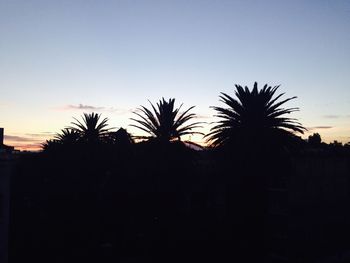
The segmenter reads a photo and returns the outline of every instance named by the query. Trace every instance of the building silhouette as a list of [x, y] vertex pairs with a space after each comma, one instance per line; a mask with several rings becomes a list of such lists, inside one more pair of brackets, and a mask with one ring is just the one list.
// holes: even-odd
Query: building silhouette
[[4, 136], [4, 128], [0, 128], [0, 262], [7, 263], [8, 261], [8, 239], [9, 225], [10, 203], [10, 177], [13, 164], [12, 154], [14, 150], [14, 147], [8, 146], [3, 144]]

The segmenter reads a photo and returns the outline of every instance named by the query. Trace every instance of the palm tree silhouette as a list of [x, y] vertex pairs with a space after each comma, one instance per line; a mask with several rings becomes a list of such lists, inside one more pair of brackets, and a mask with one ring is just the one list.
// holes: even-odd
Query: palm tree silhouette
[[62, 145], [64, 148], [65, 146], [70, 147], [74, 145], [79, 141], [80, 137], [80, 133], [77, 131], [70, 128], [65, 128], [61, 130], [61, 133], [57, 133], [54, 137], [53, 139], [47, 140], [46, 141], [46, 142], [41, 145], [43, 150], [46, 151], [61, 149], [62, 149]]
[[57, 149], [61, 144], [57, 141], [59, 140], [53, 139], [49, 139], [47, 140], [43, 143], [41, 145], [42, 150], [45, 152], [46, 152]]
[[284, 93], [274, 96], [279, 86], [271, 87], [266, 84], [261, 90], [258, 90], [258, 84], [255, 82], [251, 92], [246, 85], [244, 89], [241, 85], [235, 85], [236, 89], [235, 93], [236, 99], [224, 93], [221, 93], [220, 100], [228, 106], [227, 108], [214, 106], [213, 108], [217, 113], [216, 117], [221, 118], [206, 136], [208, 142], [215, 146], [231, 144], [249, 145], [254, 144], [283, 142], [288, 138], [295, 137], [294, 133], [303, 133], [306, 129], [298, 122], [293, 118], [284, 117], [285, 115], [300, 110], [297, 108], [290, 108], [284, 109], [279, 106], [297, 97], [288, 98], [278, 102]]
[[134, 112], [140, 119], [130, 118], [134, 121], [138, 123], [138, 125], [130, 125], [144, 131], [150, 135], [148, 136], [139, 136], [136, 138], [145, 139], [155, 139], [167, 142], [175, 140], [181, 140], [181, 136], [189, 134], [202, 134], [198, 132], [191, 131], [202, 126], [199, 126], [200, 122], [197, 122], [188, 124], [188, 122], [196, 116], [194, 113], [188, 113], [195, 107], [193, 106], [181, 113], [180, 111], [182, 104], [178, 108], [174, 108], [175, 99], [170, 99], [167, 102], [163, 97], [157, 104], [156, 108], [150, 101], [154, 113], [150, 110], [143, 106], [138, 109], [142, 113]]
[[72, 126], [68, 128], [75, 132], [79, 134], [82, 141], [90, 143], [94, 142], [98, 142], [102, 141], [104, 137], [108, 136], [108, 134], [111, 129], [112, 128], [107, 128], [108, 124], [108, 118], [105, 118], [100, 121], [101, 114], [98, 114], [93, 112], [89, 114], [85, 113], [82, 117], [82, 121], [81, 123], [78, 119], [74, 118], [76, 122], [72, 122]]
[[62, 144], [71, 144], [75, 143], [79, 140], [80, 136], [80, 133], [76, 130], [68, 128], [65, 128], [61, 130], [61, 133], [56, 134], [54, 138], [55, 138], [55, 140]]

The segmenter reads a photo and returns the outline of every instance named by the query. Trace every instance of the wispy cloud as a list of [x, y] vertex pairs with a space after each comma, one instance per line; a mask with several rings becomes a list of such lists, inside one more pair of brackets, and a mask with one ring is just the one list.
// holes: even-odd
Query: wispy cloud
[[14, 148], [18, 150], [35, 151], [40, 151], [42, 148], [42, 143], [25, 143], [27, 144], [20, 143], [16, 144], [17, 143], [10, 145], [16, 147]]
[[315, 126], [311, 127], [307, 127], [308, 130], [312, 130], [323, 129], [330, 129], [334, 127], [332, 126]]
[[20, 136], [8, 135], [4, 135], [4, 139], [9, 141], [16, 142], [32, 142], [33, 140], [33, 138], [24, 137]]
[[336, 119], [342, 117], [341, 115], [325, 115], [322, 117], [329, 119]]
[[98, 107], [89, 105], [79, 104], [77, 105], [66, 105], [64, 108], [64, 109], [69, 110], [90, 110], [88, 111], [93, 110], [98, 111], [106, 109], [103, 107]]
[[132, 110], [128, 109], [118, 108], [110, 107], [96, 106], [83, 104], [79, 104], [75, 105], [70, 104], [62, 107], [58, 107], [54, 109], [64, 111], [70, 110], [77, 111], [93, 111], [102, 112], [100, 111], [116, 113], [120, 114], [124, 114], [132, 112]]
[[[13, 146], [17, 149], [22, 150], [40, 150], [41, 148], [42, 143], [47, 139], [47, 135], [46, 138], [44, 138], [39, 136], [40, 134], [27, 134], [24, 136], [10, 135], [6, 135], [4, 136], [5, 142], [5, 144], [12, 146]], [[43, 136], [42, 133], [41, 136]]]
[[39, 133], [28, 133], [24, 135], [37, 138], [49, 137], [55, 135], [55, 133], [53, 132], [41, 132]]
[[350, 118], [350, 114], [333, 114], [329, 115], [324, 115], [321, 117], [328, 119], [335, 119], [346, 118]]

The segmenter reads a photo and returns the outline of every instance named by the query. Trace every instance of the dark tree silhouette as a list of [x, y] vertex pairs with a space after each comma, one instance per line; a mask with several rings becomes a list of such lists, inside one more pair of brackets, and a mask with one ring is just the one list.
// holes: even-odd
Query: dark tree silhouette
[[61, 145], [58, 140], [54, 139], [51, 139], [47, 140], [43, 143], [41, 145], [42, 150], [45, 151], [49, 151], [57, 149], [60, 145]]
[[330, 146], [335, 147], [342, 147], [343, 146], [342, 142], [338, 142], [337, 140], [332, 141], [334, 142], [329, 143]]
[[72, 146], [78, 142], [80, 138], [80, 133], [77, 131], [69, 128], [65, 128], [61, 130], [61, 133], [57, 133], [54, 137], [54, 139], [46, 140], [46, 142], [42, 144], [42, 148], [44, 151], [57, 150], [57, 149], [62, 147], [63, 146]]
[[55, 137], [55, 141], [56, 139], [59, 143], [66, 144], [71, 144], [75, 143], [79, 140], [80, 136], [80, 132], [79, 132], [76, 130], [68, 128], [66, 128], [61, 130], [61, 133], [56, 134]]
[[126, 129], [122, 128], [120, 128], [115, 132], [111, 132], [109, 133], [107, 139], [106, 137], [106, 142], [120, 146], [126, 146], [130, 145], [134, 143], [134, 141], [131, 135], [131, 134], [128, 133]]
[[122, 128], [121, 128], [114, 134], [116, 142], [118, 143], [118, 142], [122, 144], [129, 144], [133, 143], [133, 141], [132, 136], [128, 133], [126, 129]]
[[313, 146], [317, 146], [321, 144], [322, 140], [321, 141], [321, 137], [319, 133], [314, 133], [308, 137], [308, 143]]
[[244, 88], [239, 85], [235, 85], [236, 89], [235, 93], [236, 99], [224, 93], [220, 96], [221, 101], [226, 104], [227, 108], [221, 107], [212, 107], [217, 113], [217, 115], [220, 119], [215, 126], [211, 129], [210, 133], [206, 135], [208, 142], [215, 146], [230, 144], [239, 144], [243, 145], [267, 143], [276, 140], [286, 139], [291, 137], [295, 137], [294, 133], [303, 133], [305, 129], [299, 122], [292, 118], [285, 117], [285, 115], [299, 110], [296, 108], [289, 108], [285, 109], [280, 107], [285, 103], [297, 97], [293, 97], [278, 101], [284, 93], [274, 96], [279, 86], [271, 87], [266, 84], [260, 91], [256, 82], [251, 91], [246, 87]]
[[289, 153], [290, 146], [299, 140], [295, 133], [303, 133], [305, 128], [293, 118], [286, 117], [286, 115], [298, 110], [298, 108], [282, 108], [281, 106], [296, 97], [279, 100], [284, 93], [275, 96], [279, 86], [272, 87], [265, 85], [262, 89], [258, 89], [258, 85], [255, 81], [253, 90], [236, 84], [235, 97], [231, 97], [225, 93], [221, 93], [220, 100], [227, 107], [211, 107], [216, 111], [216, 115], [219, 119], [206, 137], [208, 142], [217, 148], [213, 153], [218, 153], [217, 158], [219, 164], [218, 169], [226, 185], [227, 211], [229, 220], [232, 222], [231, 235], [235, 237], [233, 241], [237, 247], [237, 256], [247, 262], [264, 262], [265, 252], [264, 248], [266, 239], [265, 220], [268, 215], [268, 207], [269, 193], [267, 189], [271, 182], [276, 181], [280, 178], [289, 176], [289, 162], [284, 153]]
[[72, 126], [68, 128], [75, 132], [79, 133], [80, 137], [82, 141], [90, 143], [102, 141], [108, 134], [111, 129], [112, 128], [107, 128], [108, 124], [108, 118], [105, 118], [100, 121], [101, 114], [98, 114], [93, 112], [89, 114], [85, 113], [82, 117], [82, 122], [75, 118], [74, 118], [76, 122], [72, 122]]
[[180, 111], [182, 104], [178, 108], [174, 108], [175, 99], [170, 99], [167, 101], [163, 98], [158, 102], [156, 108], [150, 101], [154, 113], [150, 110], [143, 106], [139, 109], [142, 113], [134, 112], [140, 119], [135, 119], [130, 119], [138, 123], [138, 125], [130, 125], [147, 132], [150, 136], [138, 136], [138, 138], [145, 139], [156, 139], [160, 141], [168, 142], [174, 140], [181, 140], [181, 136], [189, 134], [200, 133], [192, 130], [199, 127], [200, 122], [197, 122], [188, 124], [188, 122], [197, 115], [188, 112], [195, 107], [193, 106], [181, 113]]

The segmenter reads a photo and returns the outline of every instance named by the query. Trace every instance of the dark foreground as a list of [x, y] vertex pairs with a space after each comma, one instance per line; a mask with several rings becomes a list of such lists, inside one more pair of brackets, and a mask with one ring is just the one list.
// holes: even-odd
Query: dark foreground
[[349, 262], [350, 241], [349, 156], [348, 152], [303, 151], [286, 156], [276, 155], [254, 159], [231, 157], [223, 157], [218, 153], [209, 151], [195, 152], [179, 144], [170, 148], [142, 144], [119, 151], [108, 149], [96, 151], [92, 149], [77, 152], [73, 151], [57, 154], [32, 154], [17, 160], [12, 178], [11, 197], [9, 262], [208, 262]]

